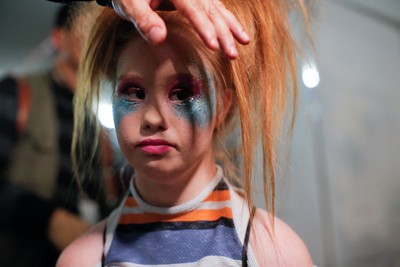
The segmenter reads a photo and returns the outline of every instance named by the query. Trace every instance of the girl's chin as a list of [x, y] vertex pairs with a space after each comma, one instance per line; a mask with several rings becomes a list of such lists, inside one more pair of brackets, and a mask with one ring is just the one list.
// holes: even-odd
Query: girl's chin
[[[166, 179], [169, 177], [179, 177], [184, 171], [184, 170], [188, 168], [184, 165], [182, 164], [175, 164], [163, 162], [155, 160], [156, 161], [151, 161], [146, 163], [146, 164], [139, 166], [134, 167], [136, 174], [148, 177], [152, 179], [161, 180]], [[152, 178], [155, 177], [157, 178]]]

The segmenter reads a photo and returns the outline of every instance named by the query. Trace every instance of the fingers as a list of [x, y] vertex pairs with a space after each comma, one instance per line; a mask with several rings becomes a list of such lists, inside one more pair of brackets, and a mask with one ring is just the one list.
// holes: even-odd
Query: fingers
[[226, 9], [220, 1], [216, 0], [175, 0], [173, 2], [176, 8], [181, 11], [186, 18], [190, 21], [205, 43], [210, 48], [215, 50], [220, 49], [229, 57], [233, 59], [237, 57], [237, 52], [235, 38], [240, 44], [245, 44], [249, 43], [250, 39], [240, 23], [230, 11]]
[[114, 9], [119, 16], [132, 22], [147, 41], [154, 44], [160, 43], [165, 40], [167, 33], [166, 27], [163, 21], [154, 10], [166, 3], [171, 4], [177, 9], [189, 20], [204, 42], [208, 47], [214, 50], [221, 49], [229, 58], [236, 58], [238, 55], [235, 40], [242, 44], [250, 43], [250, 39], [240, 23], [232, 13], [218, 0], [172, 0], [168, 1], [162, 0], [112, 0]]
[[237, 51], [235, 41], [232, 35], [229, 27], [221, 13], [219, 6], [215, 3], [220, 1], [212, 0], [208, 15], [211, 22], [214, 26], [218, 41], [220, 45], [221, 50], [228, 56], [232, 58], [237, 58]]
[[151, 1], [151, 6], [149, 0], [112, 0], [114, 11], [121, 17], [132, 22], [145, 39], [149, 42], [155, 44], [162, 42], [166, 38], [167, 32], [165, 24], [163, 20], [153, 11], [158, 5], [162, 1]]
[[234, 37], [239, 43], [243, 44], [247, 44], [251, 41], [249, 36], [244, 29], [241, 24], [237, 19], [230, 11], [226, 9], [222, 2], [218, 1], [217, 0], [216, 4], [219, 5], [219, 10], [224, 18], [230, 30]]
[[200, 5], [198, 0], [191, 3], [181, 3], [185, 1], [176, 1], [175, 6], [190, 22], [208, 47], [214, 50], [216, 50], [220, 48], [215, 28], [213, 24], [210, 20], [201, 3]]

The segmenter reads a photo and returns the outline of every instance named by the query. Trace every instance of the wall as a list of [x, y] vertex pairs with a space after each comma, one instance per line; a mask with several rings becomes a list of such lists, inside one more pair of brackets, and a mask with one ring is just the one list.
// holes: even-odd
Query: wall
[[[400, 24], [396, 20], [346, 4], [342, 1], [320, 0], [315, 27], [316, 59], [320, 73], [321, 81], [318, 87], [313, 89], [302, 88], [301, 93], [299, 115], [294, 136], [289, 186], [283, 186], [281, 190], [287, 195], [280, 210], [281, 215], [299, 234], [309, 247], [316, 264], [320, 266], [400, 266], [400, 260], [400, 107]], [[393, 2], [393, 7], [397, 7], [397, 12], [392, 10], [392, 14], [400, 14], [400, 5]]]
[[0, 0], [0, 76], [11, 70], [16, 71], [23, 71], [32, 68], [35, 64], [40, 63], [47, 58], [49, 51], [48, 47], [44, 41], [52, 25], [55, 9], [60, 5], [43, 0], [20, 0], [16, 1], [12, 0]]

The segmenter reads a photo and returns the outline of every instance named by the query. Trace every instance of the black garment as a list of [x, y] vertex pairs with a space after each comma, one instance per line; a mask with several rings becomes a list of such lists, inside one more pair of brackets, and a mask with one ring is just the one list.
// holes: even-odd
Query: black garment
[[[169, 11], [176, 10], [175, 6], [168, 0], [162, 0], [157, 9], [158, 10]], [[47, 1], [60, 3], [69, 4], [79, 2], [90, 2], [95, 0], [47, 0]], [[112, 8], [113, 8], [112, 0], [96, 0], [97, 4], [102, 6], [106, 6]]]
[[[28, 267], [54, 267], [59, 253], [47, 238], [47, 230], [50, 217], [58, 206], [78, 215], [78, 201], [81, 192], [73, 178], [71, 158], [71, 146], [73, 126], [73, 107], [72, 103], [73, 95], [70, 90], [58, 84], [53, 80], [49, 81], [53, 95], [57, 115], [59, 154], [59, 165], [54, 193], [50, 199], [46, 199], [35, 194], [12, 183], [6, 175], [7, 166], [9, 165], [11, 152], [17, 143], [19, 136], [17, 130], [18, 94], [18, 84], [16, 78], [8, 77], [0, 81], [0, 211], [0, 266]], [[101, 170], [100, 166], [95, 166], [93, 176], [99, 179], [88, 182], [86, 192], [99, 202], [103, 212], [102, 217], [106, 216], [110, 208], [106, 206], [100, 191]], [[32, 103], [33, 106], [41, 103]]]
[[[86, 2], [95, 1], [93, 0], [48, 0], [48, 1], [61, 3], [68, 4], [75, 2]], [[96, 0], [96, 1], [99, 5], [104, 6], [112, 7], [112, 0]]]

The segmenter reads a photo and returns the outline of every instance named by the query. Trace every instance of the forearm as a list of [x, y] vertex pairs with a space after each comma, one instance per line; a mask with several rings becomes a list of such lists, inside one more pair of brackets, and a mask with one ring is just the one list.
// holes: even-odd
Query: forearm
[[47, 235], [50, 240], [54, 245], [57, 248], [61, 251], [67, 247], [70, 243], [89, 229], [90, 225], [83, 221], [77, 216], [61, 208], [57, 208], [51, 215], [48, 225], [47, 230]]

